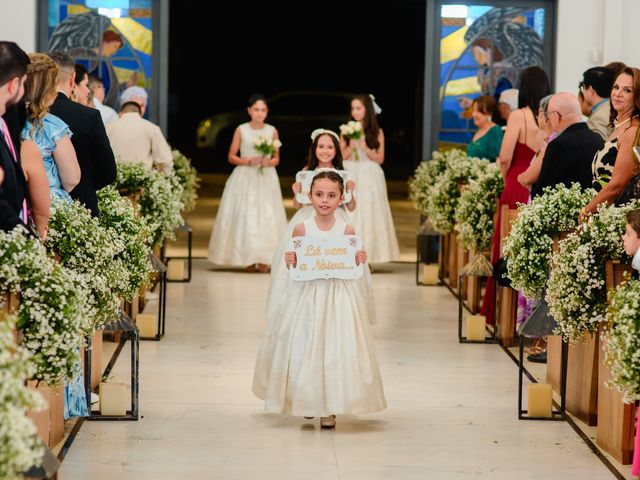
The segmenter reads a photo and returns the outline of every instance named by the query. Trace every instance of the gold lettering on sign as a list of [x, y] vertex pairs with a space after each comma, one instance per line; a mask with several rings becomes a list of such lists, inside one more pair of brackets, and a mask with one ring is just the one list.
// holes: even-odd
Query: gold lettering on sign
[[344, 270], [352, 268], [343, 262], [335, 262], [325, 261], [318, 259], [313, 270]]
[[329, 248], [325, 249], [325, 255], [346, 255], [348, 252], [346, 248], [336, 247], [332, 248]]
[[305, 252], [305, 256], [320, 256], [321, 252], [320, 247], [315, 247], [311, 244], [309, 244], [306, 249]]
[[307, 271], [308, 269], [308, 265], [306, 264], [301, 264], [300, 267], [300, 271]]

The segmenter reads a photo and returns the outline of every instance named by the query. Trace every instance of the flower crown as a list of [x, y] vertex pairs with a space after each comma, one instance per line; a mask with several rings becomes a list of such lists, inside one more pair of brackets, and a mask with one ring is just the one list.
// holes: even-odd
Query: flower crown
[[331, 135], [337, 139], [339, 142], [339, 138], [338, 136], [335, 132], [327, 129], [320, 128], [315, 130], [311, 133], [311, 137], [312, 143], [319, 135], [326, 134]]

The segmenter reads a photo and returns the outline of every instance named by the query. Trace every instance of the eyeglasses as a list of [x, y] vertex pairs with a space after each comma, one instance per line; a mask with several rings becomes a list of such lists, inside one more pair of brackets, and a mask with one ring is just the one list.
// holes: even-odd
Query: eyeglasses
[[561, 113], [558, 111], [547, 111], [545, 114], [545, 118], [549, 119], [549, 117], [552, 113], [556, 113], [558, 116], [558, 120], [560, 121], [562, 117]]

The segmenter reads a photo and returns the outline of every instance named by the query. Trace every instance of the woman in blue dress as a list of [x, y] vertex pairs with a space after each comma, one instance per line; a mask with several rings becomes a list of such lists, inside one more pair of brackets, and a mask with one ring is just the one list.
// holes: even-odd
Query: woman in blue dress
[[474, 99], [472, 106], [473, 111], [472, 116], [477, 130], [471, 142], [467, 148], [467, 153], [469, 157], [483, 158], [494, 162], [499, 154], [502, 142], [503, 134], [501, 127], [497, 125], [494, 121], [498, 112], [498, 105], [492, 96], [486, 95]]
[[[33, 53], [29, 55], [31, 62], [28, 67], [25, 86], [27, 105], [27, 121], [21, 135], [24, 144], [28, 148], [29, 142], [33, 142], [40, 152], [46, 172], [52, 204], [58, 201], [72, 202], [69, 192], [80, 182], [80, 170], [73, 145], [70, 140], [71, 132], [65, 122], [48, 112], [57, 95], [57, 81], [59, 70], [56, 64], [45, 54]], [[64, 418], [89, 415], [84, 386], [83, 375], [79, 375], [65, 386]]]

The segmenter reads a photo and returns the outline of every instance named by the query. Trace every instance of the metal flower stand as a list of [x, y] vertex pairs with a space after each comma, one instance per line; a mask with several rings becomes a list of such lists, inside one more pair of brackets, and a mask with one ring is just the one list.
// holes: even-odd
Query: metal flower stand
[[[440, 235], [433, 228], [429, 221], [426, 217], [421, 216], [420, 221], [420, 226], [416, 235], [416, 285], [430, 285], [420, 279], [420, 267], [429, 264], [437, 264], [440, 269], [438, 250], [441, 246], [439, 240]], [[437, 283], [440, 284], [440, 278]]]
[[104, 332], [120, 332], [118, 345], [105, 369], [102, 379], [108, 377], [116, 362], [125, 344], [129, 340], [131, 343], [131, 356], [130, 360], [131, 368], [131, 409], [126, 411], [126, 415], [103, 415], [98, 411], [92, 410], [91, 405], [91, 359], [90, 350], [85, 350], [85, 385], [87, 401], [89, 413], [88, 420], [138, 420], [139, 412], [139, 332], [136, 325], [124, 311], [120, 311], [120, 315], [105, 326]]
[[[467, 263], [460, 271], [458, 277], [457, 295], [458, 299], [458, 337], [459, 343], [491, 344], [499, 342], [496, 335], [496, 327], [491, 329], [489, 337], [485, 335], [484, 339], [478, 340], [469, 339], [462, 334], [463, 318], [463, 308], [467, 309], [470, 314], [471, 312], [464, 303], [463, 292], [463, 284], [464, 277], [490, 277], [492, 274], [492, 265], [484, 254], [477, 254], [471, 262]], [[484, 330], [487, 330], [486, 325]]]
[[159, 295], [158, 299], [159, 303], [158, 308], [156, 336], [141, 337], [142, 340], [152, 340], [159, 341], [165, 334], [166, 309], [167, 281], [167, 269], [165, 264], [155, 255], [151, 254], [150, 259], [153, 268], [159, 275]]
[[167, 279], [168, 282], [177, 283], [187, 283], [191, 281], [192, 275], [192, 262], [193, 240], [193, 236], [192, 227], [186, 223], [183, 224], [174, 231], [179, 232], [187, 232], [188, 250], [188, 256], [186, 257], [181, 256], [171, 257], [165, 257], [166, 263], [168, 266], [168, 262], [172, 259], [178, 259], [187, 260], [187, 277], [181, 280], [171, 279]]
[[552, 335], [554, 330], [558, 326], [555, 320], [549, 313], [549, 308], [546, 301], [542, 300], [529, 318], [522, 323], [518, 329], [519, 339], [519, 376], [518, 399], [518, 420], [549, 420], [556, 421], [565, 419], [566, 403], [567, 370], [568, 348], [568, 343], [563, 341], [562, 345], [561, 362], [560, 405], [559, 411], [552, 409], [550, 417], [542, 416], [529, 416], [529, 409], [523, 409], [523, 391], [524, 375], [526, 374], [533, 384], [538, 382], [524, 369], [524, 338], [538, 338], [544, 336]]

